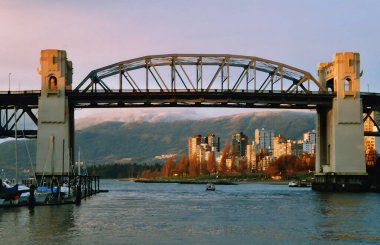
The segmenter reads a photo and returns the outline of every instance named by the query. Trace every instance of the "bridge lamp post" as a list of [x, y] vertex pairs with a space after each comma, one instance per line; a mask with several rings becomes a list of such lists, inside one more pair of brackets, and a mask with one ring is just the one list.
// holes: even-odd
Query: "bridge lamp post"
[[8, 91], [10, 94], [10, 85], [11, 77], [11, 73], [9, 73], [9, 87]]

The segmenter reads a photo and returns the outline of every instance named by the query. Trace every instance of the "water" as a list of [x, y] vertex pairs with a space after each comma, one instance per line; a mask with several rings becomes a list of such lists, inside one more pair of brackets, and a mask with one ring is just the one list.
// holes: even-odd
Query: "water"
[[292, 188], [282, 185], [256, 184], [242, 184], [234, 186], [216, 186], [216, 192], [205, 192], [205, 185], [151, 184], [103, 180], [100, 187], [111, 191], [107, 193], [101, 193], [83, 201], [80, 206], [72, 205], [37, 207], [32, 212], [27, 208], [0, 209], [0, 244], [175, 244], [348, 244], [380, 244], [380, 208], [379, 210], [380, 194], [372, 193], [359, 194], [351, 193], [316, 193], [307, 188]]

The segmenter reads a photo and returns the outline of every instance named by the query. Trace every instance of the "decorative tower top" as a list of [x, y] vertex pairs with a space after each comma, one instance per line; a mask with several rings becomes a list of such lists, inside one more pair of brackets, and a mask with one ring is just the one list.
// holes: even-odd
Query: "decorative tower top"
[[342, 52], [334, 54], [334, 60], [331, 62], [326, 62], [318, 64], [318, 70], [319, 82], [325, 87], [335, 92], [339, 98], [343, 98], [347, 96], [354, 96], [354, 98], [359, 98], [360, 88], [360, 54], [352, 52]]
[[41, 56], [40, 61], [41, 67], [39, 73], [41, 76], [41, 96], [49, 96], [53, 95], [60, 96], [65, 96], [65, 90], [71, 90], [72, 82], [72, 61], [67, 60], [66, 51], [62, 50], [41, 50]]

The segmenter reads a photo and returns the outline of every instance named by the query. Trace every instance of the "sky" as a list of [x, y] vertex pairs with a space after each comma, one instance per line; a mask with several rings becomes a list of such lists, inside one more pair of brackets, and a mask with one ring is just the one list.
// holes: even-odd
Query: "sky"
[[[321, 0], [317, 1], [297, 0], [228, 0], [167, 0], [155, 1], [141, 0], [122, 1], [80, 0], [53, 1], [41, 0], [2, 0], [0, 6], [0, 91], [8, 91], [9, 73], [11, 73], [11, 90], [21, 90], [40, 89], [40, 78], [36, 71], [39, 66], [40, 49], [62, 49], [67, 51], [68, 58], [74, 63], [74, 88], [91, 70], [121, 61], [148, 55], [174, 53], [222, 53], [255, 56], [281, 62], [310, 72], [316, 77], [317, 63], [332, 61], [334, 52], [350, 51], [359, 52], [361, 56], [361, 68], [364, 72], [360, 82], [362, 91], [380, 92], [380, 84], [377, 80], [377, 71], [380, 64], [380, 14], [380, 0], [355, 1], [351, 0]], [[197, 113], [207, 116], [223, 115], [228, 113], [245, 112], [250, 110], [214, 109], [197, 109]], [[79, 112], [79, 116], [85, 116], [95, 112], [89, 110]], [[162, 111], [169, 111], [174, 109], [158, 109]]]

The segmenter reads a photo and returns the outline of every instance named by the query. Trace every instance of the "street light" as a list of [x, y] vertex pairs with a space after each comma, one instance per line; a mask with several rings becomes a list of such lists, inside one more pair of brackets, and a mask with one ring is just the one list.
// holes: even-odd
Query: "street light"
[[9, 87], [8, 91], [10, 94], [10, 83], [11, 77], [11, 73], [9, 73]]

